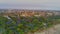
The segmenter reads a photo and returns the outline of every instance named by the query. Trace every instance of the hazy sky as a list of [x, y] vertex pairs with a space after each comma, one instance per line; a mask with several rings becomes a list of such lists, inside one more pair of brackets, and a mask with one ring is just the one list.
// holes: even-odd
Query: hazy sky
[[60, 0], [0, 0], [0, 8], [3, 9], [7, 8], [8, 9], [42, 9], [55, 10], [60, 10]]

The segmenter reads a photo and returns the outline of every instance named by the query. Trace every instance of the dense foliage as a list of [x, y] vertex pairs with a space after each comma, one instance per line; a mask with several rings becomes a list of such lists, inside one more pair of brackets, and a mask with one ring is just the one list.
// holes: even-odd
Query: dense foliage
[[[53, 21], [57, 19], [50, 19], [54, 17], [44, 18], [46, 17], [34, 17], [36, 16], [28, 17], [16, 16], [15, 17], [9, 16], [8, 17], [12, 19], [5, 18], [7, 17], [0, 16], [0, 34], [28, 34], [28, 32], [34, 33], [35, 32], [39, 30], [41, 30], [41, 31], [49, 27], [51, 27], [55, 22]], [[58, 18], [57, 20], [59, 22], [60, 22]]]

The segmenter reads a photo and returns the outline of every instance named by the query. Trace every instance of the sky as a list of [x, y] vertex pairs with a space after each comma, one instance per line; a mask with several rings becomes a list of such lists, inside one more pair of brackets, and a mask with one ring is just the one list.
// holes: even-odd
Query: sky
[[60, 10], [60, 0], [0, 0], [0, 9], [36, 9], [49, 10]]

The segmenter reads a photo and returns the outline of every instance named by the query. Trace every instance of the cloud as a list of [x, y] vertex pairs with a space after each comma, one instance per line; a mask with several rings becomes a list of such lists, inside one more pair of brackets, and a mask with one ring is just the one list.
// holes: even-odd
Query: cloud
[[25, 8], [30, 9], [34, 8], [41, 9], [59, 9], [60, 11], [60, 3], [59, 5], [60, 1], [60, 0], [0, 0], [0, 8]]
[[44, 3], [49, 1], [47, 0], [0, 0], [0, 3], [5, 3], [14, 4], [14, 3], [16, 4], [23, 3], [21, 4], [26, 3], [30, 4], [35, 3]]

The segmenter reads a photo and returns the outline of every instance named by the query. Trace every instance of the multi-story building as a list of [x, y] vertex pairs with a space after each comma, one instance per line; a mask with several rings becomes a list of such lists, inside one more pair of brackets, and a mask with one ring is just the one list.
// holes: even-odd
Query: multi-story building
[[16, 16], [14, 15], [21, 16], [52, 16], [53, 14], [53, 12], [46, 11], [40, 10], [42, 11], [38, 10], [9, 10], [5, 12], [5, 15]]

